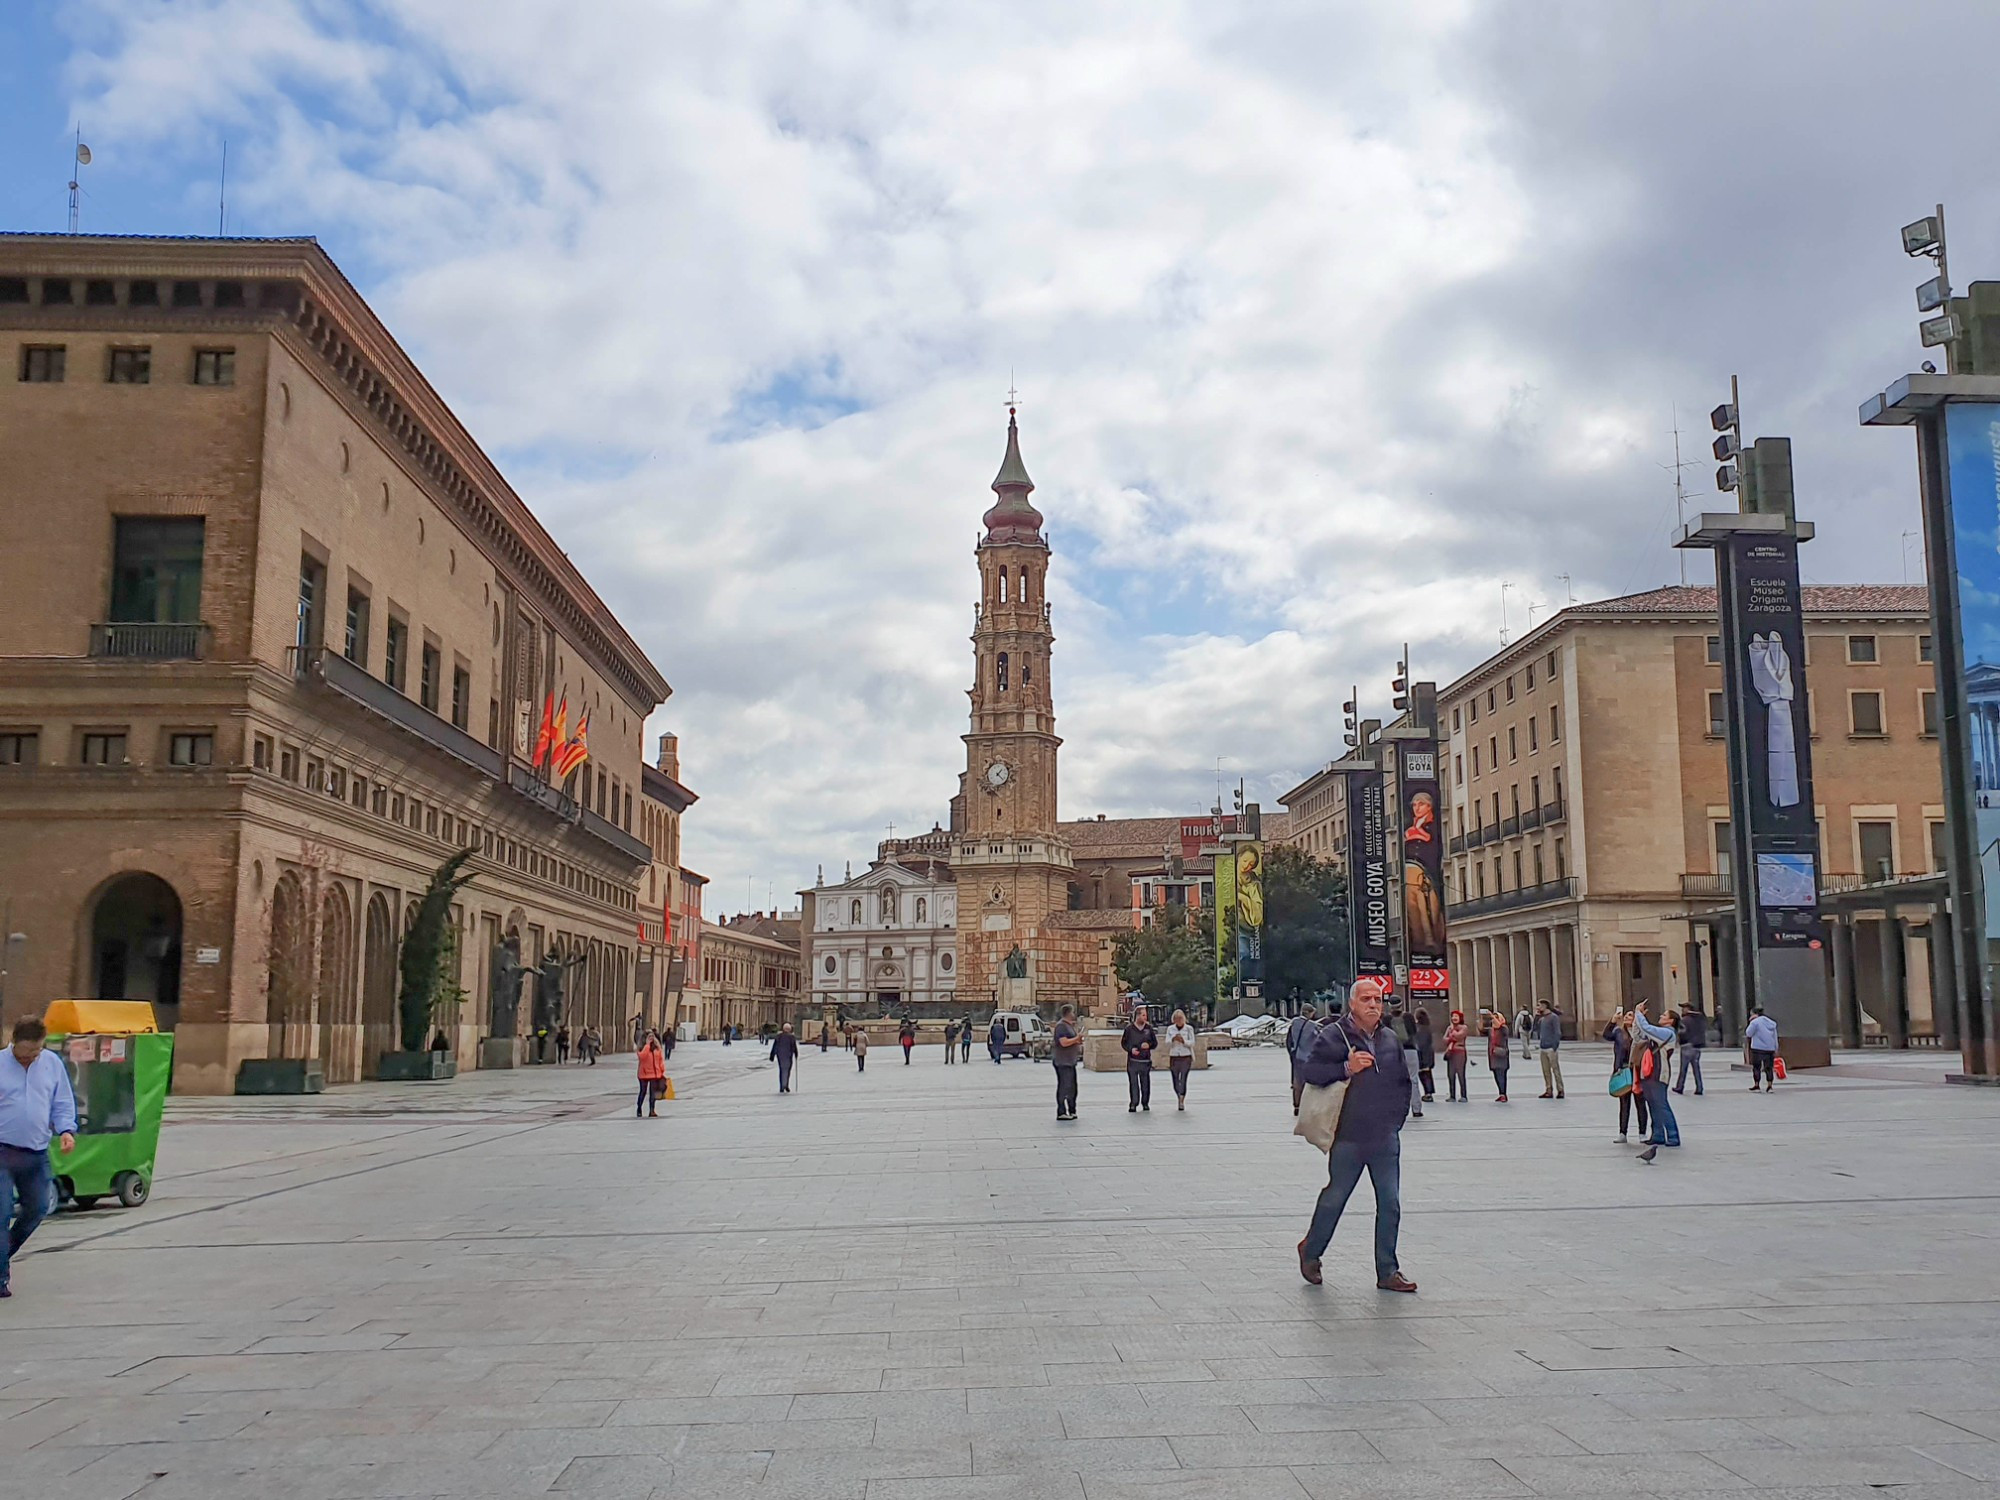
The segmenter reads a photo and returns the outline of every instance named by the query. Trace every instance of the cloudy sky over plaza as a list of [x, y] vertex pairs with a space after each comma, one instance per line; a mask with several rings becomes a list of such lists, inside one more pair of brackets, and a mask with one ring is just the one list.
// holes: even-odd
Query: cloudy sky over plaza
[[976, 528], [1002, 449], [1009, 376], [1019, 382], [1024, 453], [1052, 536], [1065, 816], [1195, 812], [1214, 798], [1217, 757], [1267, 802], [1336, 751], [1347, 684], [1380, 712], [1398, 642], [1411, 641], [1418, 673], [1446, 680], [1499, 645], [1504, 584], [1514, 633], [1562, 602], [1675, 582], [1672, 428], [1678, 409], [1692, 508], [1716, 508], [1705, 415], [1738, 373], [1749, 434], [1794, 437], [1807, 582], [1920, 580], [1910, 439], [1856, 427], [1858, 402], [1924, 357], [1898, 225], [1946, 202], [1956, 283], [2000, 273], [1990, 82], [2000, 11], [1984, 4], [1694, 3], [928, 3], [663, 4], [658, 0], [34, 0], [14, 11], [0, 55], [0, 224], [61, 229], [71, 129], [90, 143], [86, 231], [214, 234], [221, 142], [229, 141], [229, 233], [318, 236], [676, 687], [653, 727], [684, 734], [689, 863], [713, 876], [712, 910], [757, 906], [942, 815], [963, 761]]

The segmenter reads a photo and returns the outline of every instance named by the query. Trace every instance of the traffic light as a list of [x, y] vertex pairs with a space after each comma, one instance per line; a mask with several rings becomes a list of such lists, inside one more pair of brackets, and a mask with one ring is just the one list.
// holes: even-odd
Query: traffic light
[[1358, 749], [1358, 685], [1351, 689], [1351, 696], [1342, 704], [1343, 716], [1344, 742], [1350, 750]]
[[[1712, 451], [1719, 464], [1716, 474], [1716, 484], [1719, 491], [1730, 494], [1738, 489], [1740, 475], [1738, 461], [1742, 451], [1740, 417], [1737, 403], [1733, 400], [1719, 405], [1711, 412], [1711, 427], [1719, 434], [1712, 446]], [[1735, 383], [1732, 377], [1732, 396]]]
[[1403, 647], [1403, 653], [1397, 664], [1397, 672], [1392, 681], [1392, 697], [1393, 707], [1399, 712], [1407, 711], [1409, 704], [1408, 688], [1409, 678], [1409, 668], [1408, 664], [1409, 650], [1407, 643]]

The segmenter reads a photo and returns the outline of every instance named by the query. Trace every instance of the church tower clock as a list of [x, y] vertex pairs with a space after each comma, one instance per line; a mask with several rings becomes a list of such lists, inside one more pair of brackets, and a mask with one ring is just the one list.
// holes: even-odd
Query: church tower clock
[[[1050, 664], [1053, 635], [1045, 587], [1050, 551], [1041, 529], [1043, 518], [1029, 500], [1034, 487], [1020, 454], [1016, 415], [1010, 406], [1005, 458], [992, 487], [998, 500], [983, 516], [984, 531], [975, 552], [982, 588], [972, 638], [975, 668], [960, 798], [953, 865], [958, 887], [960, 997], [976, 1005], [1007, 1000], [1041, 1004], [1087, 999], [1087, 988], [1057, 955], [1051, 919], [1068, 907], [1073, 868], [1070, 850], [1057, 831], [1057, 763], [1061, 741], [1055, 732]], [[1001, 970], [1017, 948], [1027, 965], [1027, 985], [1007, 981]]]

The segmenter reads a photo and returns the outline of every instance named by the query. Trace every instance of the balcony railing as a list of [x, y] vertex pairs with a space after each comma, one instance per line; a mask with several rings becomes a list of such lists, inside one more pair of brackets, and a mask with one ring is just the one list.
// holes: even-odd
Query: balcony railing
[[1454, 920], [1514, 910], [1548, 903], [1575, 899], [1577, 892], [1576, 877], [1566, 877], [1493, 895], [1475, 898], [1451, 904], [1447, 911]]
[[324, 647], [288, 648], [289, 664], [299, 681], [319, 681], [368, 711], [495, 780], [501, 777], [504, 763], [500, 753], [425, 708], [339, 654]]
[[144, 660], [199, 660], [207, 657], [211, 631], [207, 624], [192, 622], [110, 622], [93, 624], [90, 628], [89, 655], [95, 658]]
[[1523, 812], [1520, 816], [1520, 827], [1522, 832], [1531, 832], [1542, 826], [1544, 816], [1543, 809], [1539, 807], [1533, 807]]
[[1733, 874], [1727, 870], [1719, 873], [1683, 873], [1680, 877], [1680, 890], [1684, 900], [1725, 900], [1733, 898]]
[[1516, 814], [1508, 817], [1500, 823], [1497, 836], [1503, 838], [1518, 834], [1521, 830], [1521, 817]]

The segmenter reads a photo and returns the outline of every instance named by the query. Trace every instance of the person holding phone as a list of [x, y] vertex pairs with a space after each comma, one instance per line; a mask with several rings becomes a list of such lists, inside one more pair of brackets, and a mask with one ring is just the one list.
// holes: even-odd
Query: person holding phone
[[1184, 1010], [1175, 1009], [1167, 1036], [1168, 1051], [1171, 1079], [1178, 1100], [1177, 1109], [1185, 1112], [1188, 1081], [1195, 1055], [1195, 1032], [1188, 1022]]
[[1150, 1111], [1150, 1096], [1153, 1052], [1157, 1042], [1157, 1034], [1149, 1022], [1147, 1008], [1142, 1005], [1134, 1009], [1132, 1021], [1123, 1031], [1121, 1043], [1127, 1058], [1129, 1112]]

